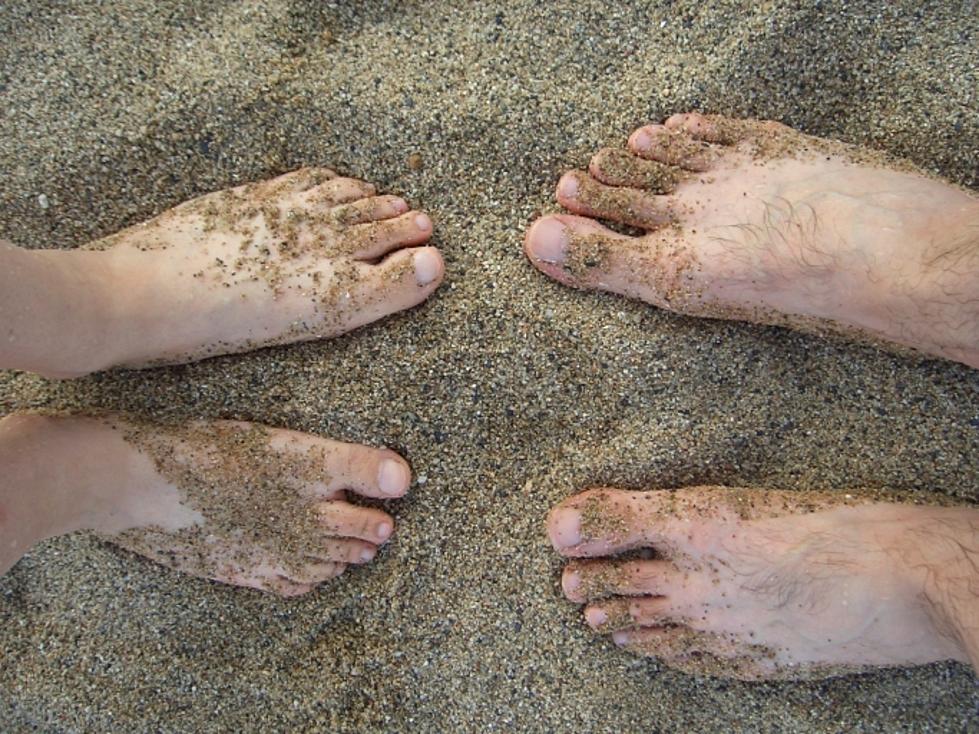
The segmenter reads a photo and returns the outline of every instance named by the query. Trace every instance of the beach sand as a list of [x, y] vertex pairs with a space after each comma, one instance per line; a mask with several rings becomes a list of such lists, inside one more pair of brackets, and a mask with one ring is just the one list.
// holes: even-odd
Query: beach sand
[[594, 148], [621, 144], [634, 127], [688, 109], [777, 119], [807, 132], [886, 149], [966, 186], [979, 186], [979, 15], [972, 1], [918, 10], [918, 3], [742, 2], [609, 3], [574, 0], [480, 3], [162, 2], [72, 3], [14, 0], [0, 10], [0, 236], [28, 247], [76, 247], [201, 193], [271, 176], [304, 165], [325, 165], [372, 182], [431, 214], [447, 265], [446, 283], [427, 304], [341, 338], [150, 371], [115, 371], [61, 384], [25, 374], [0, 373], [0, 413], [24, 408], [111, 409], [159, 419], [237, 418], [396, 449], [411, 461], [416, 479], [408, 498], [386, 504], [399, 529], [374, 562], [295, 600], [187, 578], [83, 534], [40, 544], [0, 581], [0, 729], [6, 732], [441, 731], [962, 731], [979, 726], [979, 695], [969, 668], [948, 663], [810, 683], [749, 684], [689, 676], [617, 651], [608, 639], [591, 634], [557, 587], [561, 564], [542, 531], [547, 508], [584, 486], [605, 483], [637, 488], [709, 483], [794, 489], [890, 487], [976, 500], [979, 471], [979, 372], [952, 363], [914, 359], [770, 328], [680, 317], [620, 298], [565, 289], [534, 270], [521, 253], [522, 232], [539, 212], [554, 210], [553, 187], [564, 168], [584, 166]]

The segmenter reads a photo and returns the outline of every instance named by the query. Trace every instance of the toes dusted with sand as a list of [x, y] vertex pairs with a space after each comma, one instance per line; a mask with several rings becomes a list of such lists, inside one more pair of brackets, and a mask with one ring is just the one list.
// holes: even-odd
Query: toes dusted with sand
[[276, 179], [209, 194], [176, 207], [147, 222], [89, 245], [86, 263], [112, 274], [112, 283], [128, 283], [128, 291], [115, 287], [109, 316], [103, 321], [111, 326], [104, 365], [144, 366], [187, 361], [271, 345], [338, 335], [421, 303], [439, 286], [445, 269], [438, 249], [424, 245], [432, 235], [432, 220], [397, 196], [378, 195], [371, 184], [323, 169], [302, 169]]
[[686, 672], [754, 680], [826, 677], [885, 666], [906, 666], [942, 660], [968, 661], [977, 641], [971, 622], [979, 612], [974, 595], [961, 609], [947, 601], [948, 589], [966, 592], [972, 562], [959, 546], [976, 547], [979, 513], [972, 508], [904, 505], [881, 496], [820, 492], [788, 492], [698, 486], [688, 489], [641, 492], [594, 488], [570, 498], [552, 509], [546, 526], [555, 549], [569, 559], [560, 583], [567, 599], [582, 605], [586, 624], [629, 651], [658, 658], [665, 664]]
[[[349, 567], [370, 562], [395, 531], [394, 519], [386, 512], [352, 502], [354, 495], [383, 501], [399, 498], [408, 490], [411, 474], [407, 463], [393, 451], [322, 439], [311, 435], [244, 422], [204, 421], [176, 425], [139, 422], [116, 415], [93, 418], [71, 417], [26, 417], [25, 444], [47, 452], [51, 466], [37, 482], [38, 492], [50, 492], [75, 508], [64, 521], [22, 544], [25, 548], [43, 537], [81, 529], [93, 530], [108, 541], [178, 571], [200, 577], [288, 596], [305, 593]], [[49, 506], [44, 502], [23, 507], [25, 514]], [[56, 449], [64, 444], [64, 456]]]
[[[689, 315], [748, 321], [912, 349], [979, 367], [979, 312], [970, 294], [979, 289], [979, 201], [973, 193], [924, 174], [909, 163], [879, 153], [800, 133], [778, 123], [689, 113], [634, 130], [625, 149], [605, 148], [594, 155], [586, 170], [568, 171], [557, 184], [557, 201], [574, 215], [548, 215], [531, 224], [525, 239], [525, 253], [537, 269], [568, 286], [613, 292]], [[643, 230], [644, 234], [627, 236], [596, 220]]]

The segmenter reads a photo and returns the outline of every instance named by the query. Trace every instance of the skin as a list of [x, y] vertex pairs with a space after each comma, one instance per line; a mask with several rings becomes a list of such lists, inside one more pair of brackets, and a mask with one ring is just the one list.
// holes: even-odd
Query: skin
[[[612, 635], [616, 644], [641, 655], [653, 655], [684, 671], [754, 680], [826, 676], [881, 666], [909, 666], [944, 660], [979, 663], [979, 599], [975, 569], [979, 561], [979, 511], [971, 508], [918, 506], [872, 501], [854, 493], [808, 493], [697, 487], [671, 491], [634, 492], [610, 489], [587, 490], [557, 505], [548, 516], [548, 533], [557, 552], [574, 559], [563, 571], [562, 586], [568, 600], [585, 604], [584, 617], [593, 630]], [[635, 549], [653, 549], [655, 559], [608, 557]]]
[[[422, 302], [439, 286], [445, 270], [438, 250], [424, 245], [431, 237], [432, 221], [395, 196], [376, 196], [372, 185], [322, 169], [303, 169], [272, 180], [203, 196], [79, 250], [22, 249], [0, 242], [0, 368], [30, 370], [52, 378], [72, 378], [115, 366], [141, 367], [188, 361], [276, 344], [335, 336]], [[251, 424], [197, 423], [179, 427], [132, 426], [122, 417], [58, 417], [14, 413], [0, 422], [0, 574], [42, 539], [88, 529], [179, 571], [284, 595], [302, 594], [354, 564], [369, 562], [394, 530], [394, 520], [384, 512], [347, 503], [346, 491], [383, 500], [403, 496], [411, 482], [408, 464], [391, 451], [329, 441], [306, 434], [265, 428], [264, 466], [241, 461], [235, 481], [213, 482], [214, 458], [225, 450], [206, 436]], [[283, 556], [281, 537], [298, 532], [292, 525], [273, 530], [252, 520], [309, 510], [321, 520], [303, 541], [303, 557]], [[181, 482], [163, 472], [151, 452], [126, 436], [135, 429], [159, 452], [179, 455]], [[216, 487], [226, 498], [210, 511], [194, 501], [187, 488], [210, 492]], [[271, 494], [241, 492], [275, 475], [276, 456], [281, 459], [283, 478]], [[216, 524], [214, 510], [239, 511], [243, 520], [239, 529]], [[302, 481], [302, 476], [321, 476], [322, 481]]]
[[[588, 171], [569, 171], [559, 182], [556, 196], [562, 205], [581, 216], [558, 215], [539, 218], [528, 231], [524, 248], [532, 263], [544, 273], [570, 286], [618, 293], [690, 315], [749, 320], [886, 342], [979, 367], [979, 220], [979, 197], [923, 174], [852, 161], [861, 151], [838, 144], [824, 153], [821, 141], [772, 122], [742, 121], [733, 138], [724, 131], [725, 119], [686, 113], [638, 130], [629, 138], [628, 151], [605, 149], [592, 158]], [[639, 237], [623, 236], [586, 217], [598, 217], [648, 230]], [[600, 255], [579, 261], [582, 249], [598, 250]]]
[[[577, 215], [543, 216], [527, 232], [525, 251], [536, 268], [566, 285], [617, 293], [686, 314], [737, 319], [847, 335], [979, 366], [979, 200], [971, 193], [852, 148], [804, 136], [779, 124], [685, 114], [636, 130], [625, 150], [604, 149], [594, 156], [587, 171], [569, 171], [558, 184], [557, 200]], [[550, 514], [547, 527], [555, 548], [566, 557], [597, 559], [640, 547], [657, 551], [657, 559], [574, 560], [564, 571], [563, 588], [569, 600], [588, 604], [583, 612], [590, 627], [613, 635], [617, 644], [684, 670], [754, 680], [832, 675], [875, 666], [912, 665], [950, 659], [979, 665], [979, 517], [975, 509], [847, 500], [829, 494], [800, 504], [799, 493], [752, 491], [753, 517], [744, 519], [729, 489], [695, 488], [674, 492], [589, 491], [562, 502]], [[588, 217], [599, 217], [647, 231], [638, 237], [619, 234]]]
[[[27, 250], [0, 244], [0, 365], [57, 378], [76, 377], [115, 366], [137, 367], [182, 362], [276, 344], [335, 336], [422, 302], [439, 286], [444, 273], [443, 259], [434, 247], [418, 247], [430, 238], [433, 224], [426, 214], [410, 210], [399, 197], [375, 196], [374, 186], [321, 169], [303, 169], [272, 180], [200, 197], [80, 250]], [[294, 211], [302, 213], [289, 253], [281, 232], [271, 230], [266, 210], [285, 221]], [[233, 195], [234, 207], [224, 203]]]

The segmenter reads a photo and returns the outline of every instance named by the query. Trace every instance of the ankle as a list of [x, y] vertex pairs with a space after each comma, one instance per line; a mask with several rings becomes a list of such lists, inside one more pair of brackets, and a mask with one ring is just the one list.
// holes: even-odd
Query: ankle
[[0, 348], [0, 367], [34, 372], [50, 378], [67, 378], [81, 376], [113, 364], [111, 331], [114, 320], [111, 301], [113, 274], [111, 262], [104, 252], [7, 249], [2, 253], [4, 264], [9, 266], [7, 278], [3, 279], [5, 294], [3, 312], [7, 340]]

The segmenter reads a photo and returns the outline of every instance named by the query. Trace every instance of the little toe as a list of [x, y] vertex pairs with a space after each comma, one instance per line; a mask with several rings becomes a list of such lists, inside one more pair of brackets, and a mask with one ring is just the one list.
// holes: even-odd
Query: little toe
[[773, 668], [774, 652], [765, 646], [742, 642], [727, 636], [694, 630], [680, 626], [646, 627], [616, 630], [612, 636], [615, 644], [636, 654], [660, 658], [667, 665], [689, 673], [726, 676], [746, 680], [759, 680], [770, 676]]
[[408, 211], [408, 204], [400, 197], [389, 195], [369, 197], [336, 207], [331, 210], [331, 215], [336, 222], [343, 226], [347, 226], [366, 223], [393, 218]]
[[355, 243], [350, 249], [353, 257], [365, 260], [373, 260], [381, 257], [395, 249], [423, 244], [431, 238], [433, 227], [431, 219], [425, 213], [410, 211], [392, 218], [358, 225], [351, 228], [348, 233]]
[[564, 206], [579, 215], [602, 218], [649, 230], [674, 221], [669, 199], [650, 194], [640, 189], [605, 185], [582, 171], [571, 171], [562, 176], [557, 188], [557, 199]]
[[686, 585], [685, 577], [672, 562], [661, 560], [571, 562], [566, 566], [562, 575], [562, 587], [567, 598], [577, 604], [617, 595], [622, 596], [663, 595], [683, 589]]
[[390, 516], [380, 510], [357, 506], [345, 502], [335, 501], [327, 501], [317, 504], [317, 510], [326, 532], [332, 536], [343, 538], [354, 538], [377, 544], [385, 542], [394, 532], [394, 521]]
[[718, 156], [717, 152], [709, 143], [696, 139], [684, 130], [672, 130], [662, 125], [650, 125], [637, 129], [630, 137], [628, 143], [630, 149], [640, 157], [698, 172], [709, 170]]
[[584, 615], [589, 626], [596, 631], [607, 632], [645, 626], [671, 624], [677, 622], [669, 597], [650, 597], [628, 598], [617, 597], [604, 600], [600, 603], [592, 604], [585, 608]]
[[672, 192], [685, 175], [681, 169], [652, 160], [641, 158], [626, 150], [619, 148], [604, 148], [594, 155], [589, 164], [589, 173], [597, 180], [610, 186], [623, 186], [646, 190], [650, 192], [663, 194]]
[[720, 144], [730, 144], [736, 141], [730, 126], [724, 124], [724, 118], [713, 116], [708, 116], [695, 112], [693, 113], [680, 113], [672, 115], [665, 121], [664, 126], [670, 130], [680, 130], [685, 132], [695, 139]]
[[308, 204], [326, 204], [330, 206], [347, 203], [374, 196], [377, 192], [372, 184], [357, 179], [345, 177], [335, 177], [303, 193], [303, 197]]
[[322, 543], [316, 554], [323, 563], [344, 564], [361, 564], [369, 562], [376, 556], [377, 548], [373, 543], [361, 540], [344, 538], [327, 538]]
[[338, 177], [337, 173], [329, 168], [319, 167], [303, 167], [281, 178], [289, 177], [294, 185], [297, 191], [305, 191]]
[[677, 528], [674, 519], [670, 517], [661, 495], [670, 493], [628, 491], [602, 488], [585, 491], [565, 500], [550, 511], [547, 522], [548, 534], [555, 549], [563, 555], [573, 557], [593, 557], [609, 555], [641, 547], [654, 547], [663, 552], [671, 552], [682, 544], [682, 529]]

